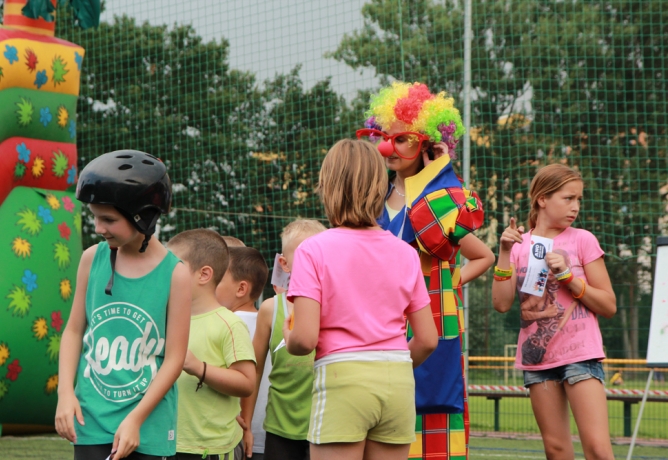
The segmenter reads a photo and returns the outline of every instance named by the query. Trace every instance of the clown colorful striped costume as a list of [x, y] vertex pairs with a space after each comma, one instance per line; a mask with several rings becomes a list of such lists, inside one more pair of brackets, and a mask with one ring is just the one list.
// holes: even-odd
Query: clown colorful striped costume
[[[406, 207], [390, 221], [387, 209], [379, 221], [380, 226], [419, 248], [423, 271], [430, 295], [432, 312], [440, 336], [447, 339], [460, 340], [463, 348], [465, 334], [462, 305], [459, 257], [459, 243], [462, 238], [480, 226], [483, 219], [482, 207], [477, 194], [464, 188], [452, 167], [449, 156], [445, 155], [437, 159], [414, 176], [406, 179]], [[469, 417], [465, 390], [461, 396], [464, 401], [464, 412], [459, 414], [437, 414], [418, 416], [416, 422], [416, 442], [411, 445], [409, 458], [420, 458], [436, 460], [462, 460], [468, 458]], [[463, 351], [459, 359], [464, 370]]]

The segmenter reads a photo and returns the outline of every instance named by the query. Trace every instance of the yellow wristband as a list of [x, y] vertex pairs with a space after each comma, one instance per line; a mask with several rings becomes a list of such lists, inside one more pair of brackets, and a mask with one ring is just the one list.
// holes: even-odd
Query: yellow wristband
[[504, 277], [508, 277], [512, 276], [513, 272], [512, 268], [506, 269], [502, 269], [495, 265], [494, 270], [494, 274], [498, 276]]

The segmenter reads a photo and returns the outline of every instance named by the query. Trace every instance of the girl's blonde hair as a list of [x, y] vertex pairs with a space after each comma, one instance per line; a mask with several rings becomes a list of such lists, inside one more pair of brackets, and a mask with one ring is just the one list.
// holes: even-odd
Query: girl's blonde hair
[[326, 227], [319, 221], [312, 219], [298, 219], [289, 223], [283, 230], [281, 234], [282, 246], [282, 251], [285, 252], [288, 246], [293, 242], [297, 240], [302, 240], [322, 232], [326, 230]]
[[560, 164], [551, 164], [540, 169], [531, 181], [529, 195], [531, 207], [528, 219], [528, 227], [531, 229], [535, 228], [539, 209], [538, 199], [541, 197], [549, 198], [552, 194], [556, 192], [567, 183], [575, 180], [582, 181], [582, 176], [576, 171], [567, 166]]
[[328, 219], [333, 227], [344, 226], [354, 228], [371, 227], [377, 225], [376, 219], [381, 215], [388, 186], [388, 178], [385, 166], [381, 156], [374, 145], [366, 141], [344, 139], [337, 142], [329, 151], [323, 161], [320, 171], [318, 188]]

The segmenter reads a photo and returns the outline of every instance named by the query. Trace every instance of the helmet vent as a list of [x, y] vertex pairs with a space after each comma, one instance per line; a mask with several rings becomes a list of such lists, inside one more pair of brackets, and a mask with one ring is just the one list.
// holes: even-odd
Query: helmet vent
[[133, 157], [132, 155], [119, 155], [117, 156], [116, 157], [116, 158], [125, 159], [129, 159]]
[[137, 181], [132, 179], [126, 179], [125, 182], [133, 184], [139, 184], [141, 183]]
[[154, 162], [147, 160], [143, 160], [142, 163], [148, 165], [154, 165]]
[[133, 167], [132, 165], [128, 164], [124, 164], [118, 167], [119, 170], [123, 170], [132, 169]]

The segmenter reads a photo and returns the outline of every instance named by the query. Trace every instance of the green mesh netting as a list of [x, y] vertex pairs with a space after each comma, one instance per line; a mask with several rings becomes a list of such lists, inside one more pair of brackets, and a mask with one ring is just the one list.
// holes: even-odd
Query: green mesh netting
[[[103, 152], [130, 147], [154, 153], [168, 164], [176, 192], [172, 212], [161, 221], [159, 237], [164, 240], [187, 228], [208, 227], [237, 237], [262, 251], [270, 263], [280, 247], [279, 231], [295, 217], [324, 218], [315, 190], [320, 160], [334, 142], [361, 127], [369, 93], [392, 80], [420, 81], [453, 95], [462, 111], [464, 96], [464, 1], [389, 0], [330, 2], [319, 0], [222, 2], [148, 1], [107, 1], [99, 29], [83, 31], [74, 27], [69, 9], [58, 9], [57, 35], [86, 48], [78, 110], [79, 167]], [[480, 193], [486, 212], [485, 226], [477, 233], [496, 253], [498, 236], [511, 216], [526, 220], [528, 183], [539, 166], [558, 161], [577, 168], [586, 180], [584, 207], [576, 225], [594, 232], [605, 250], [607, 266], [617, 294], [619, 311], [613, 319], [600, 321], [608, 356], [622, 358], [644, 358], [648, 330], [656, 235], [668, 234], [667, 104], [666, 71], [668, 67], [668, 11], [663, 0], [600, 1], [472, 0], [471, 187]], [[520, 320], [516, 309], [503, 317], [491, 310], [491, 276], [482, 277], [470, 286], [470, 356], [502, 355], [505, 344], [515, 344]], [[497, 382], [505, 376], [501, 366], [471, 367], [472, 382]], [[666, 408], [647, 413], [643, 436], [661, 437], [659, 419], [666, 420]], [[514, 431], [537, 431], [534, 423], [529, 412], [513, 422]], [[622, 434], [621, 408], [613, 408], [613, 434]], [[487, 429], [474, 415], [486, 402], [472, 401], [473, 429]], [[86, 243], [95, 240], [90, 223], [86, 226]]]

